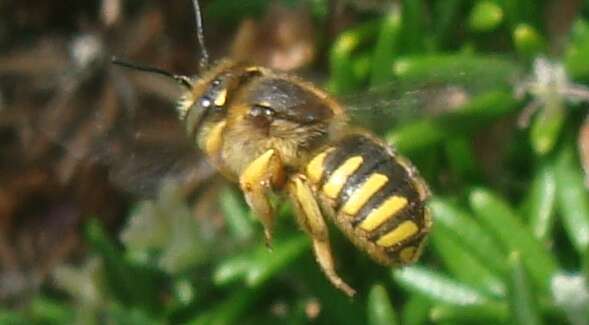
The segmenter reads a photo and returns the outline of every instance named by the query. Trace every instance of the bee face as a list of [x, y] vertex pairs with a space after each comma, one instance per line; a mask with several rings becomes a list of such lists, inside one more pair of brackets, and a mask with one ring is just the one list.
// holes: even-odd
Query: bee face
[[215, 66], [196, 82], [181, 98], [178, 103], [178, 110], [180, 118], [184, 120], [188, 135], [193, 139], [197, 139], [201, 130], [205, 125], [217, 122], [225, 117], [227, 109], [226, 106], [228, 95], [233, 93], [234, 88], [239, 87], [239, 83], [241, 76], [240, 72], [242, 72], [236, 64], [230, 61], [225, 61]]

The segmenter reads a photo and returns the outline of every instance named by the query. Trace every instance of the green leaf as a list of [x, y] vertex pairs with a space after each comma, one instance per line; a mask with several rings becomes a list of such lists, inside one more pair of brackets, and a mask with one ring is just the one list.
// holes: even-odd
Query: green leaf
[[[102, 323], [116, 324], [135, 325], [153, 325], [162, 324], [162, 320], [151, 317], [146, 311], [138, 309], [133, 308], [129, 308], [116, 304], [108, 307], [108, 319]], [[100, 320], [101, 320], [100, 314], [98, 313], [95, 318], [97, 320], [95, 324], [101, 324]], [[154, 310], [149, 312], [155, 312]]]
[[282, 242], [277, 242], [272, 251], [266, 250], [255, 263], [251, 264], [246, 277], [246, 281], [249, 286], [255, 287], [263, 283], [269, 278], [283, 269], [297, 258], [309, 248], [309, 240], [307, 236], [303, 234], [300, 234], [293, 236]]
[[518, 252], [514, 252], [510, 257], [511, 275], [510, 291], [512, 315], [514, 316], [516, 323], [528, 325], [542, 324], [541, 318], [537, 307], [537, 303], [534, 298], [535, 296], [530, 286], [526, 272], [521, 262], [520, 256]]
[[531, 23], [540, 22], [541, 16], [539, 15], [544, 7], [538, 4], [538, 2], [534, 0], [495, 0], [501, 4], [505, 11], [505, 15], [507, 19], [512, 26], [516, 25], [520, 23]]
[[181, 277], [175, 279], [173, 290], [174, 297], [178, 304], [183, 305], [188, 305], [194, 300], [195, 296], [195, 289], [189, 279]]
[[370, 76], [372, 64], [373, 55], [367, 52], [365, 53], [360, 53], [356, 56], [355, 56], [353, 61], [351, 62], [352, 72], [356, 80], [364, 84], [365, 79], [366, 81]]
[[394, 325], [398, 324], [397, 317], [384, 286], [379, 284], [373, 286], [370, 291], [368, 297], [367, 316], [369, 325]]
[[265, 245], [260, 245], [252, 251], [227, 259], [220, 264], [216, 269], [213, 276], [214, 282], [218, 285], [224, 285], [235, 281], [241, 279], [245, 280], [248, 286], [253, 287], [261, 285], [274, 275], [291, 263], [309, 248], [309, 241], [306, 235], [298, 234], [285, 239], [280, 239], [275, 242], [271, 251]]
[[130, 262], [125, 259], [120, 249], [108, 237], [97, 219], [93, 219], [86, 225], [86, 237], [92, 248], [96, 252], [102, 257], [104, 264], [104, 271], [107, 285], [109, 290], [119, 301], [128, 306], [138, 306], [149, 312], [161, 311], [157, 307], [159, 302], [158, 299], [164, 286], [166, 279], [164, 275], [156, 270], [142, 265], [138, 265]]
[[509, 319], [509, 307], [505, 302], [497, 303], [493, 302], [482, 305], [472, 306], [461, 306], [442, 304], [434, 306], [431, 311], [430, 318], [435, 323], [443, 322], [472, 324], [473, 323], [503, 323]]
[[402, 320], [402, 324], [409, 325], [418, 325], [423, 324], [427, 321], [429, 317], [429, 313], [431, 306], [431, 302], [424, 296], [420, 294], [410, 294], [408, 300], [403, 309]]
[[551, 152], [557, 142], [566, 119], [566, 113], [563, 98], [552, 96], [550, 101], [545, 104], [534, 118], [532, 122], [530, 133], [530, 139], [533, 148], [538, 154], [543, 155]]
[[472, 139], [462, 136], [449, 139], [444, 146], [450, 165], [453, 171], [464, 178], [476, 178], [477, 170], [477, 166], [471, 144]]
[[262, 294], [263, 290], [257, 289], [243, 288], [236, 291], [228, 298], [215, 306], [214, 308], [202, 313], [196, 318], [185, 323], [192, 325], [228, 325], [237, 323], [239, 317], [245, 313], [258, 298]]
[[401, 30], [401, 13], [394, 7], [383, 19], [376, 44], [373, 54], [370, 85], [374, 86], [389, 80], [393, 77], [392, 71], [382, 68], [385, 67], [391, 66], [395, 55], [398, 55], [399, 37]]
[[432, 16], [434, 25], [433, 32], [435, 36], [434, 41], [434, 48], [445, 47], [450, 43], [452, 43], [459, 41], [454, 38], [452, 33], [457, 21], [462, 19], [460, 16], [462, 13], [464, 2], [463, 0], [447, 0], [443, 2], [436, 2], [432, 3]]
[[4, 309], [4, 307], [0, 308], [0, 324], [24, 325], [29, 324], [30, 324], [30, 320], [28, 320], [20, 313], [16, 311], [12, 310]]
[[73, 310], [68, 306], [55, 299], [51, 299], [47, 297], [38, 297], [32, 301], [28, 307], [31, 317], [38, 323], [62, 324], [71, 322], [73, 318]]
[[506, 258], [504, 254], [498, 246], [496, 240], [477, 223], [472, 215], [461, 209], [447, 200], [440, 197], [434, 197], [430, 202], [429, 206], [431, 207], [435, 222], [434, 232], [436, 228], [445, 228], [460, 245], [468, 250], [475, 256], [497, 274], [505, 274], [507, 270]]
[[406, 53], [413, 53], [422, 52], [424, 49], [424, 42], [427, 34], [425, 30], [425, 15], [424, 0], [401, 0], [402, 16], [402, 31], [401, 35], [402, 41], [402, 50]]
[[556, 180], [558, 189], [557, 193], [558, 207], [564, 226], [569, 238], [579, 254], [585, 254], [589, 247], [589, 195], [583, 182], [583, 176], [582, 171], [578, 163], [573, 145], [569, 141], [561, 147], [557, 157], [556, 168]]
[[254, 263], [254, 258], [252, 258], [258, 254], [252, 254], [251, 252], [247, 252], [247, 253], [224, 259], [217, 267], [214, 272], [213, 276], [213, 280], [216, 285], [222, 286], [236, 281], [245, 277], [251, 264]]
[[406, 289], [412, 292], [424, 295], [436, 302], [457, 305], [483, 305], [490, 302], [489, 297], [481, 291], [475, 288], [459, 282], [439, 273], [427, 269], [419, 266], [412, 266], [401, 269], [393, 270], [393, 277], [398, 283]]
[[342, 94], [356, 89], [362, 84], [362, 80], [357, 77], [354, 72], [353, 65], [354, 59], [353, 54], [361, 45], [373, 40], [374, 35], [378, 35], [378, 31], [380, 27], [380, 21], [372, 21], [354, 29], [341, 33], [330, 50], [329, 56], [330, 72], [330, 79], [327, 86], [329, 91], [336, 94]]
[[496, 28], [502, 23], [503, 19], [503, 11], [501, 7], [495, 3], [491, 1], [480, 1], [475, 4], [470, 14], [468, 23], [470, 28], [475, 31], [484, 32], [492, 31]]
[[554, 221], [556, 205], [556, 201], [557, 191], [555, 169], [551, 161], [545, 161], [538, 168], [534, 176], [529, 194], [528, 203], [529, 224], [532, 231], [536, 238], [543, 241], [547, 240], [550, 234]]
[[566, 70], [575, 78], [581, 78], [585, 79], [589, 78], [589, 66], [587, 63], [587, 59], [589, 56], [589, 22], [585, 19], [578, 18], [573, 25], [572, 30], [572, 40], [566, 49], [565, 62]]
[[584, 255], [583, 260], [582, 271], [584, 272], [585, 278], [589, 280], [589, 248], [588, 248]]
[[536, 286], [547, 294], [551, 277], [557, 271], [558, 267], [557, 263], [553, 255], [549, 254], [543, 246], [523, 224], [521, 220], [504, 200], [495, 194], [483, 188], [479, 188], [472, 191], [470, 195], [470, 203], [473, 210], [477, 216], [500, 241], [506, 252], [510, 252], [517, 251], [521, 253], [523, 262], [533, 279]]
[[434, 227], [432, 234], [433, 246], [447, 268], [457, 279], [464, 283], [498, 297], [505, 295], [506, 291], [505, 286], [501, 279], [495, 275], [478, 259], [469, 252], [466, 247], [462, 246], [452, 233], [446, 227]]
[[252, 219], [249, 214], [249, 209], [243, 204], [243, 200], [241, 200], [235, 192], [227, 188], [221, 195], [221, 205], [223, 212], [224, 218], [227, 224], [229, 230], [233, 237], [240, 241], [244, 241], [252, 238], [254, 233], [254, 228]]
[[546, 43], [542, 36], [534, 28], [534, 27], [527, 24], [518, 24], [513, 31], [513, 39], [515, 47], [519, 54], [523, 55], [527, 57], [532, 57], [537, 55], [546, 49]]

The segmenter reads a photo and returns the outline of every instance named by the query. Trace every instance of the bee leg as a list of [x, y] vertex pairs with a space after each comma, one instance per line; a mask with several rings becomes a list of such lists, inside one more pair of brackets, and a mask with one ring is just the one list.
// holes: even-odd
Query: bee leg
[[270, 248], [272, 239], [273, 213], [273, 209], [270, 203], [268, 196], [272, 188], [276, 188], [282, 186], [284, 182], [284, 175], [282, 163], [279, 157], [273, 149], [270, 149], [251, 162], [240, 176], [239, 182], [248, 204], [263, 224], [266, 244]]
[[296, 217], [298, 222], [301, 226], [312, 238], [314, 251], [317, 261], [332, 284], [337, 288], [341, 290], [349, 296], [353, 296], [356, 292], [338, 276], [335, 270], [333, 258], [330, 246], [327, 226], [322, 215], [321, 211], [305, 176], [298, 174], [291, 177], [288, 184], [288, 191], [295, 208]]

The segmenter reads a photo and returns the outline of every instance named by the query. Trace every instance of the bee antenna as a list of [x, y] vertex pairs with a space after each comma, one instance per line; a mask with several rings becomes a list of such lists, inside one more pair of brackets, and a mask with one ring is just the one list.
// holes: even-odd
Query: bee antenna
[[202, 15], [200, 7], [198, 0], [193, 0], [193, 5], [195, 13], [195, 17], [197, 32], [197, 38], [199, 46], [201, 51], [200, 66], [201, 71], [207, 68], [209, 64], [209, 57], [207, 49], [205, 45], [204, 33], [203, 28]]
[[143, 65], [138, 64], [122, 60], [114, 56], [110, 59], [112, 63], [117, 65], [136, 70], [153, 73], [159, 74], [173, 79], [181, 85], [189, 90], [193, 87], [192, 81], [189, 77], [181, 75], [177, 75], [165, 70], [154, 67]]

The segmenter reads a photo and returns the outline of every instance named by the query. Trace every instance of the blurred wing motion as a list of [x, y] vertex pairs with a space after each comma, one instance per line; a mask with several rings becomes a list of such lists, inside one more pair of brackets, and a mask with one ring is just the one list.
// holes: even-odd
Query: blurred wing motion
[[523, 68], [513, 61], [496, 57], [471, 57], [467, 56], [457, 57], [453, 55], [445, 57], [415, 57], [407, 59], [395, 66], [396, 79], [385, 84], [380, 85], [360, 94], [348, 96], [342, 98], [352, 119], [377, 129], [390, 127], [407, 121], [426, 116], [434, 116], [459, 109], [473, 98], [491, 90], [504, 89], [512, 91], [515, 85], [522, 80]]
[[155, 76], [141, 75], [112, 66], [106, 60], [102, 60], [98, 65], [80, 72], [75, 70], [63, 78], [46, 110], [41, 118], [40, 127], [50, 142], [56, 142], [65, 147], [66, 154], [60, 166], [60, 179], [66, 180], [72, 177], [81, 161], [90, 161], [107, 166], [110, 178], [115, 185], [124, 189], [147, 196], [155, 195], [162, 180], [173, 179], [181, 182], [189, 187], [212, 175], [213, 171], [186, 137], [177, 117], [173, 101], [179, 94], [174, 85]]

